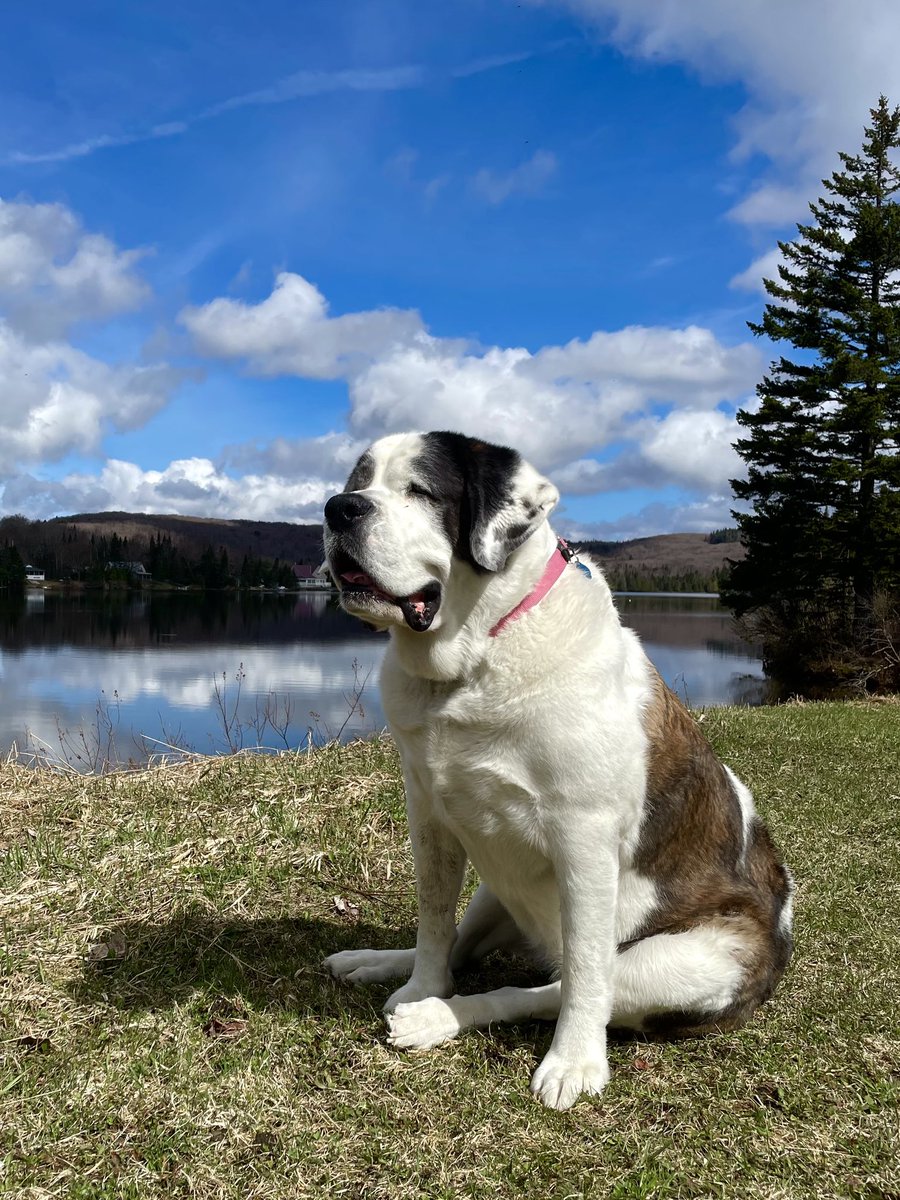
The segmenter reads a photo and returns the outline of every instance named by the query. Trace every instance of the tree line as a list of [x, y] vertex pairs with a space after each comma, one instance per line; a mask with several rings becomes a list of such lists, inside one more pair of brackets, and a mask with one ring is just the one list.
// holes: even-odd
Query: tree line
[[709, 572], [696, 569], [670, 570], [666, 569], [654, 569], [632, 563], [603, 563], [603, 574], [611, 590], [618, 592], [642, 592], [719, 593], [721, 574], [716, 571]]
[[294, 587], [296, 583], [292, 564], [259, 556], [248, 550], [239, 555], [230, 555], [226, 547], [207, 543], [199, 553], [191, 553], [168, 534], [161, 531], [145, 536], [127, 537], [115, 533], [90, 533], [63, 522], [31, 521], [19, 515], [0, 519], [0, 584], [24, 584], [26, 564], [44, 573], [46, 578], [95, 584], [109, 582], [129, 582], [135, 577], [131, 565], [140, 563], [154, 581], [180, 586], [198, 586], [209, 589], [264, 587]]
[[[687, 592], [718, 593], [724, 571], [687, 565], [681, 566], [671, 565], [657, 566], [616, 556], [622, 547], [621, 543], [590, 539], [576, 541], [577, 549], [593, 556], [601, 564], [604, 577], [611, 590], [618, 592]], [[713, 534], [707, 540], [713, 541]]]

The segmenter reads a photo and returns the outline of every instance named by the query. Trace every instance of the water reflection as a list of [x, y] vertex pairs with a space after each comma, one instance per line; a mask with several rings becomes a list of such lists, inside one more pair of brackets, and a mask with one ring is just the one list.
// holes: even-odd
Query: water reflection
[[736, 631], [730, 611], [722, 607], [716, 597], [665, 595], [623, 595], [616, 596], [617, 606], [624, 622], [638, 633], [649, 656], [666, 682], [691, 706], [730, 704], [758, 705], [766, 701], [770, 687], [763, 671], [759, 649], [743, 640]]
[[[133, 593], [64, 595], [29, 591], [22, 595], [0, 593], [0, 751], [30, 741], [59, 750], [61, 740], [87, 736], [92, 744], [113, 742], [119, 760], [140, 759], [168, 744], [220, 752], [240, 743], [292, 748], [333, 735], [365, 736], [384, 727], [377, 692], [377, 674], [387, 641], [345, 615], [328, 595], [283, 596], [258, 594]], [[756, 650], [736, 637], [729, 614], [714, 600], [623, 595], [618, 601], [624, 620], [636, 629], [665, 680], [692, 704], [759, 703], [764, 699], [765, 682]]]

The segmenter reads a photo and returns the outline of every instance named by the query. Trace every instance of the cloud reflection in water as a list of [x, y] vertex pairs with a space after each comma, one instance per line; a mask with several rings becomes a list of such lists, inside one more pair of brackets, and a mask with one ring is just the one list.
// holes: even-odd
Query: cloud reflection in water
[[[377, 677], [387, 638], [369, 633], [323, 596], [215, 598], [181, 594], [117, 597], [84, 595], [71, 599], [40, 592], [18, 605], [0, 598], [0, 750], [24, 743], [26, 733], [57, 750], [60, 730], [97, 730], [98, 706], [102, 731], [114, 724], [119, 760], [138, 759], [170, 742], [202, 752], [222, 752], [237, 743], [295, 748], [340, 732], [343, 737], [368, 736], [385, 726], [378, 696]], [[619, 598], [623, 619], [639, 631], [646, 649], [668, 683], [692, 705], [761, 702], [766, 681], [754, 650], [737, 638], [728, 615], [712, 601], [640, 596]], [[290, 716], [283, 736], [261, 720], [268, 704], [279, 726]], [[353, 703], [362, 685], [360, 708]], [[230, 736], [224, 725], [233, 714]]]

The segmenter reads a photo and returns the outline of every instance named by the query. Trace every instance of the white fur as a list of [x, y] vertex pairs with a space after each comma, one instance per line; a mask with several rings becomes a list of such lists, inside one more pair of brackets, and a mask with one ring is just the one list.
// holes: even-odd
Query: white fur
[[381, 983], [398, 978], [407, 977], [412, 973], [415, 955], [415, 950], [366, 950], [341, 951], [327, 958], [328, 968], [335, 977], [357, 984]]
[[743, 841], [740, 862], [744, 862], [749, 841], [750, 828], [756, 817], [756, 812], [752, 794], [747, 787], [727, 765], [725, 770], [728, 775], [736, 793], [741, 811]]
[[787, 934], [791, 931], [793, 920], [794, 894], [796, 889], [795, 880], [789, 869], [785, 868], [788, 887], [788, 894], [779, 916], [779, 928], [782, 934]]
[[[658, 935], [639, 942], [615, 957], [613, 985], [614, 1001], [610, 1024], [616, 1027], [640, 1029], [643, 1019], [654, 1013], [689, 1010], [714, 1011], [726, 1005], [741, 979], [740, 955], [743, 946], [738, 935], [712, 927], [699, 927], [680, 933]], [[483, 995], [455, 996], [443, 999], [432, 997], [414, 1004], [400, 1004], [388, 1018], [390, 1043], [406, 1048], [425, 1049], [454, 1037], [463, 1028], [535, 1018], [552, 1019], [559, 1015], [561, 987], [559, 981], [537, 988], [506, 987]]]
[[[426, 505], [411, 503], [404, 491], [421, 444], [420, 435], [401, 435], [375, 443], [375, 476], [364, 492], [376, 505], [363, 568], [391, 595], [410, 594], [432, 577], [441, 581], [444, 601], [429, 632], [413, 633], [394, 612], [377, 617], [392, 633], [381, 676], [384, 707], [402, 759], [417, 878], [420, 920], [415, 952], [343, 952], [326, 961], [333, 974], [358, 982], [410, 975], [385, 1004], [391, 1044], [404, 1048], [434, 1046], [469, 1026], [534, 1017], [558, 1019], [552, 1045], [532, 1080], [532, 1091], [549, 1107], [567, 1109], [581, 1093], [599, 1093], [608, 1079], [605, 1029], [612, 1020], [639, 1028], [645, 1016], [673, 1009], [713, 1009], [727, 1003], [740, 981], [739, 945], [733, 935], [707, 928], [648, 938], [617, 955], [615, 947], [636, 933], [657, 899], [655, 885], [631, 866], [644, 809], [648, 747], [641, 716], [653, 692], [649, 665], [636, 637], [622, 628], [603, 576], [568, 568], [538, 606], [491, 639], [489, 629], [533, 589], [557, 542], [544, 516], [557, 492], [530, 467], [516, 475], [514, 491], [535, 499], [540, 514], [533, 532], [497, 573], [479, 574], [455, 559], [439, 521]], [[485, 953], [523, 936], [559, 979], [538, 988], [505, 988], [484, 996], [454, 996], [450, 959]], [[467, 858], [484, 881], [457, 932], [455, 913]], [[737, 791], [748, 823], [748, 794], [741, 784]]]

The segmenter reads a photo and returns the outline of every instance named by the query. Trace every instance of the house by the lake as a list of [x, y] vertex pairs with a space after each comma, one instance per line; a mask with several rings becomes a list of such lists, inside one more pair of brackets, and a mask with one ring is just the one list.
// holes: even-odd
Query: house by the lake
[[292, 570], [299, 590], [331, 590], [333, 586], [330, 576], [318, 574], [320, 568], [307, 564], [294, 563]]
[[145, 570], [142, 562], [117, 561], [108, 561], [106, 567], [107, 571], [118, 571], [126, 573], [134, 580], [141, 583], [149, 583], [152, 578], [151, 574]]

